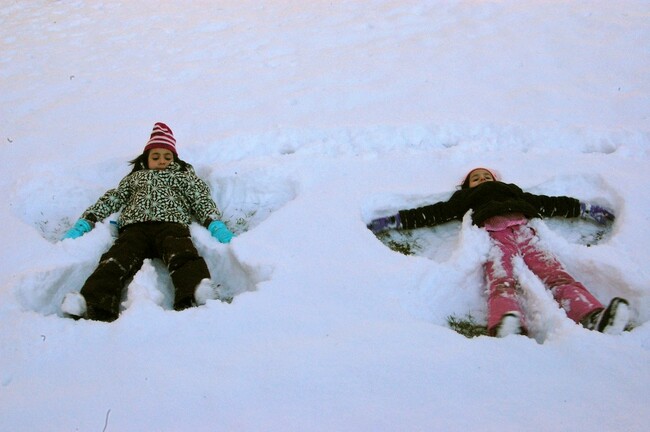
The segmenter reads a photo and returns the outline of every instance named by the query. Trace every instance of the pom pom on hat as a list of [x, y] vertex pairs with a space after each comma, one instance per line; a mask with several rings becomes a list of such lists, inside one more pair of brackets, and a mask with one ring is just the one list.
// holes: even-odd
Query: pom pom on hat
[[176, 149], [176, 141], [173, 135], [172, 131], [166, 124], [161, 122], [155, 123], [149, 140], [144, 148], [143, 152], [155, 148], [163, 148], [169, 150], [176, 155], [178, 155]]

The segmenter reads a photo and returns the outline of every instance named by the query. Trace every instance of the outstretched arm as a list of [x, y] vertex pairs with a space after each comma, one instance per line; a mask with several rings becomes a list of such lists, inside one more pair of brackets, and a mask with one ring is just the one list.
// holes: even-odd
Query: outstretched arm
[[525, 194], [529, 202], [533, 203], [538, 209], [540, 216], [547, 217], [564, 217], [568, 218], [579, 217], [591, 220], [602, 225], [614, 221], [615, 217], [612, 211], [601, 206], [593, 204], [582, 202], [574, 198], [563, 196], [553, 196], [535, 195], [527, 193]]
[[80, 219], [77, 220], [74, 226], [65, 233], [61, 240], [70, 239], [76, 239], [91, 231], [94, 227], [95, 223], [120, 210], [123, 206], [128, 196], [130, 189], [128, 176], [120, 182], [118, 188], [109, 190], [99, 198], [97, 202], [84, 211]]
[[455, 220], [462, 219], [463, 215], [470, 209], [459, 198], [463, 195], [462, 191], [458, 191], [447, 201], [443, 201], [433, 204], [417, 208], [405, 210], [401, 210], [394, 215], [373, 220], [368, 226], [375, 234], [390, 229], [413, 229], [425, 227], [429, 227]]
[[211, 196], [209, 187], [206, 182], [199, 178], [190, 166], [190, 180], [187, 189], [187, 195], [191, 204], [192, 211], [197, 219], [206, 227], [213, 237], [217, 239], [220, 243], [229, 243], [235, 235], [228, 229], [224, 222], [221, 221], [221, 213]]

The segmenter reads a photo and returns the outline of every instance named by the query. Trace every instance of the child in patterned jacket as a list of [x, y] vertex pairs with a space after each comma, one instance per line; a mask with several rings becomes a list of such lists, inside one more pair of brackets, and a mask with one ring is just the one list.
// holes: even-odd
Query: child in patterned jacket
[[410, 229], [432, 226], [461, 218], [472, 209], [472, 223], [488, 231], [492, 244], [492, 248], [484, 265], [487, 283], [488, 307], [488, 334], [501, 337], [511, 334], [528, 334], [524, 315], [518, 299], [519, 287], [513, 275], [513, 258], [518, 255], [522, 257], [525, 263], [542, 281], [549, 288], [555, 299], [571, 319], [589, 329], [614, 334], [621, 333], [629, 321], [629, 305], [625, 299], [614, 297], [606, 308], [579, 282], [570, 275], [550, 252], [542, 249], [534, 229], [527, 224], [528, 219], [538, 217], [584, 217], [601, 224], [614, 220], [614, 215], [604, 207], [583, 203], [571, 197], [552, 197], [527, 193], [515, 185], [499, 182], [490, 170], [483, 168], [475, 168], [468, 173], [460, 189], [453, 194], [449, 200], [410, 210], [403, 210], [392, 216], [375, 219], [368, 226], [375, 234], [388, 229]]
[[229, 243], [233, 235], [220, 219], [220, 212], [211, 197], [208, 185], [196, 175], [191, 165], [179, 159], [176, 149], [176, 141], [172, 131], [166, 124], [158, 122], [154, 126], [149, 140], [145, 146], [142, 154], [131, 162], [133, 166], [131, 173], [121, 180], [117, 188], [109, 190], [93, 205], [89, 207], [71, 229], [64, 235], [63, 239], [75, 239], [90, 231], [96, 223], [121, 210], [118, 222], [119, 235], [112, 247], [102, 256], [98, 265], [82, 287], [80, 293], [72, 292], [65, 295], [61, 308], [65, 316], [110, 322], [118, 318], [120, 299], [125, 282], [137, 272], [146, 258], [160, 258], [168, 268], [175, 289], [174, 310], [182, 310], [192, 306], [204, 304], [207, 300], [217, 298], [217, 286], [211, 281], [208, 267], [193, 244], [188, 228], [194, 216], [220, 243]]

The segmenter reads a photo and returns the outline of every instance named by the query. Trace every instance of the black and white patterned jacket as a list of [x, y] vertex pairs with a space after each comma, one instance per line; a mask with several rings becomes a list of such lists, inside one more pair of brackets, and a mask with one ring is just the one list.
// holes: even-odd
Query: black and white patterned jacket
[[133, 172], [122, 179], [117, 188], [108, 191], [83, 213], [82, 217], [94, 223], [102, 220], [112, 214], [121, 210], [118, 226], [122, 228], [131, 224], [145, 222], [171, 222], [183, 224], [187, 226], [191, 223], [193, 216], [200, 223], [207, 227], [214, 220], [220, 219], [221, 214], [210, 194], [210, 190], [207, 184], [196, 175], [192, 166], [188, 164], [184, 167], [177, 163], [173, 163], [163, 170], [144, 169]]

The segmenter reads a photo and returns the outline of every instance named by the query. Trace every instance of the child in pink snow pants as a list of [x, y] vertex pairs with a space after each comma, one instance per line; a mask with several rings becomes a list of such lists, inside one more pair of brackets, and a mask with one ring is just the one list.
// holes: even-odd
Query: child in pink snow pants
[[625, 299], [615, 297], [606, 308], [579, 282], [574, 279], [550, 252], [540, 248], [537, 234], [527, 223], [531, 217], [579, 217], [588, 218], [600, 224], [604, 224], [614, 220], [614, 215], [608, 210], [600, 206], [582, 203], [576, 199], [562, 196], [552, 197], [527, 193], [514, 184], [508, 184], [498, 181], [492, 172], [485, 168], [475, 168], [468, 173], [459, 190], [447, 201], [409, 210], [403, 210], [392, 216], [375, 219], [368, 226], [375, 234], [388, 229], [411, 229], [433, 226], [453, 220], [460, 220], [471, 208], [473, 223], [487, 230], [493, 243], [488, 258], [484, 265], [487, 285], [488, 303], [488, 331], [490, 335], [502, 337], [511, 334], [527, 334], [527, 325], [519, 300], [519, 285], [513, 274], [513, 259], [519, 255], [531, 271], [540, 278], [569, 318], [589, 329], [617, 335], [623, 331], [629, 320], [629, 305]]

